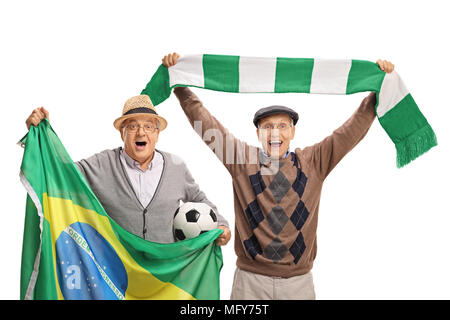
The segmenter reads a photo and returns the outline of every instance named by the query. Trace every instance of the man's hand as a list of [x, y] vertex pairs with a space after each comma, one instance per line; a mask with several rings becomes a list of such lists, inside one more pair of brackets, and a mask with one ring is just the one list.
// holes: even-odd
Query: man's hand
[[215, 244], [219, 246], [222, 246], [227, 244], [231, 238], [231, 233], [230, 229], [225, 226], [219, 226], [218, 229], [221, 229], [225, 231], [216, 239]]
[[162, 60], [163, 65], [168, 68], [176, 64], [177, 63], [177, 59], [181, 56], [179, 54], [174, 52], [174, 53], [166, 55]]
[[376, 62], [379, 66], [381, 70], [387, 73], [391, 73], [394, 69], [394, 63], [393, 65], [390, 61], [378, 59]]
[[49, 113], [44, 107], [40, 107], [35, 109], [34, 109], [30, 116], [27, 118], [26, 123], [27, 129], [29, 129], [31, 125], [36, 126], [45, 118], [49, 119]]

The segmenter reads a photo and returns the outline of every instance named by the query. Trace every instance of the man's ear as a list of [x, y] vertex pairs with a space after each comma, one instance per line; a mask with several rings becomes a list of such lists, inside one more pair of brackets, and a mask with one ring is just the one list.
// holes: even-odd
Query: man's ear
[[257, 127], [256, 132], [258, 139], [258, 141], [261, 141], [260, 132], [259, 127], [258, 129]]
[[124, 129], [125, 128], [121, 127], [120, 132], [122, 141], [124, 141]]

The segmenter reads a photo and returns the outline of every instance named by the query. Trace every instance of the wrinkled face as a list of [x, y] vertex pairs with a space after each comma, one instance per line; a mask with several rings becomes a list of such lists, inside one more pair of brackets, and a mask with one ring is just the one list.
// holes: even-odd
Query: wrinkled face
[[261, 119], [258, 124], [257, 134], [264, 150], [271, 158], [281, 159], [284, 154], [286, 153], [289, 148], [290, 142], [294, 137], [295, 133], [295, 128], [292, 123], [292, 119], [286, 114], [274, 114]]
[[143, 115], [138, 115], [138, 116], [128, 119], [122, 124], [121, 136], [124, 143], [124, 150], [129, 156], [140, 163], [141, 167], [149, 164], [153, 158], [156, 142], [158, 141], [159, 131], [159, 125], [157, 119]]

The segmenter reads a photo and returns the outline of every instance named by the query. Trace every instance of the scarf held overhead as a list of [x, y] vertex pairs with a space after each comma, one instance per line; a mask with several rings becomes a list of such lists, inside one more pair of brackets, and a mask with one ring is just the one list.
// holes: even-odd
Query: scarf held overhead
[[300, 58], [269, 58], [249, 57], [203, 54], [205, 55], [191, 55], [179, 58], [177, 64], [167, 69], [161, 64], [141, 94], [149, 95], [154, 105], [158, 105], [170, 96], [172, 88], [179, 86], [189, 86], [219, 91], [241, 93], [290, 93], [335, 94], [351, 94], [359, 92], [372, 91], [377, 95], [376, 113], [381, 125], [394, 143], [397, 151], [397, 167], [402, 167], [437, 145], [437, 139], [433, 130], [420, 110], [398, 74], [394, 71], [389, 74], [382, 71], [376, 63], [362, 60], [331, 60]]
[[105, 299], [112, 300], [137, 299], [219, 299], [219, 275], [222, 264], [221, 248], [215, 245], [214, 241], [223, 231], [216, 229], [203, 234], [196, 238], [168, 244], [163, 244], [147, 241], [134, 235], [121, 227], [110, 218], [67, 153], [64, 147], [50, 126], [47, 120], [43, 120], [37, 127], [31, 126], [28, 135], [21, 141], [25, 146], [20, 178], [28, 193], [26, 209], [21, 271], [21, 299]]

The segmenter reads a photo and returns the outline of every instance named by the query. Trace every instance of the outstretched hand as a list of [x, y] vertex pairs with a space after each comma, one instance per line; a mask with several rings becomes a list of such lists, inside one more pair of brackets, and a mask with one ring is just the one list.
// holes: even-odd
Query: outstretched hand
[[376, 62], [379, 66], [381, 70], [387, 73], [391, 73], [394, 69], [395, 66], [391, 62], [386, 60], [378, 59]]
[[218, 228], [223, 230], [223, 233], [216, 239], [215, 244], [219, 246], [222, 246], [227, 244], [231, 238], [231, 232], [229, 228], [225, 226], [219, 226]]
[[45, 118], [49, 119], [49, 113], [44, 107], [40, 107], [35, 109], [34, 109], [30, 116], [27, 118], [26, 123], [27, 129], [29, 129], [31, 125], [36, 126]]
[[181, 56], [179, 54], [174, 52], [174, 53], [166, 55], [162, 60], [163, 65], [168, 68], [176, 64], [177, 63], [177, 59]]

